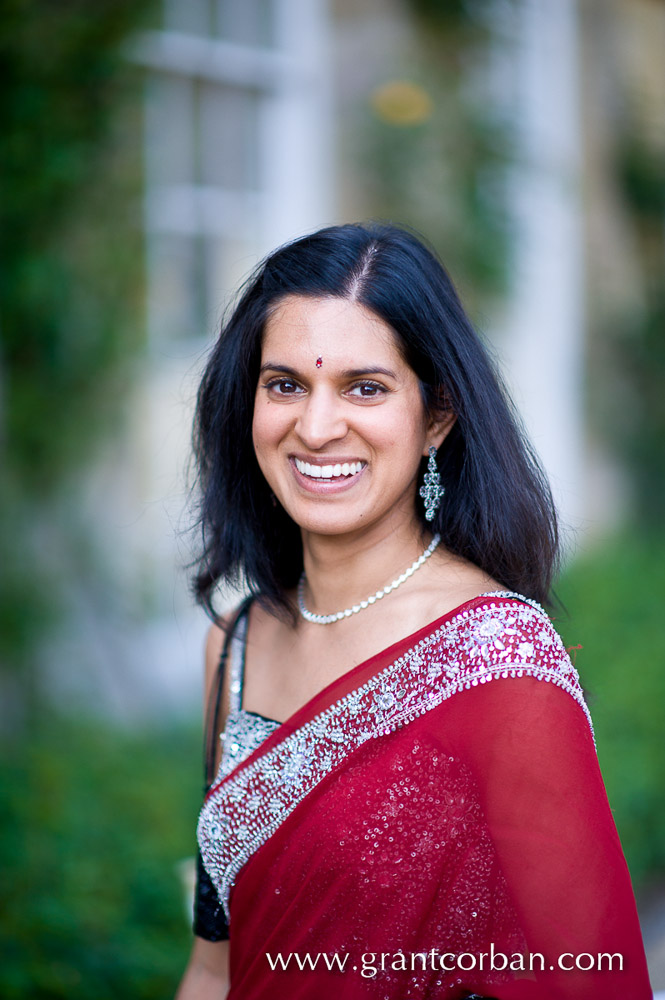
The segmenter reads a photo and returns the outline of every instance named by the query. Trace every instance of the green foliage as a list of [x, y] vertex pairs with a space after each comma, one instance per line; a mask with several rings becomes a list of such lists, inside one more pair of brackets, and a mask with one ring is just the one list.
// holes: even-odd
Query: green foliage
[[594, 721], [601, 766], [616, 821], [633, 878], [639, 882], [649, 874], [665, 873], [665, 752], [663, 739], [665, 695], [665, 631], [663, 627], [663, 595], [665, 591], [665, 535], [647, 540], [634, 537], [619, 538], [571, 566], [560, 582], [559, 593], [571, 616], [555, 622], [568, 645], [583, 645], [576, 658]]
[[491, 9], [494, 0], [408, 0], [408, 4], [417, 16], [430, 28], [435, 28], [446, 30], [462, 31], [468, 33], [478, 30]]
[[665, 395], [662, 388], [665, 382], [665, 231], [663, 224], [665, 209], [665, 156], [644, 138], [629, 135], [620, 144], [616, 167], [617, 177], [630, 223], [640, 271], [642, 298], [641, 308], [611, 328], [616, 364], [626, 383], [628, 412], [622, 407], [615, 407], [611, 427], [615, 438], [621, 445], [634, 489], [636, 514], [641, 524], [656, 531], [661, 531], [665, 488]]
[[362, 124], [366, 163], [366, 198], [372, 215], [411, 226], [425, 234], [445, 261], [454, 261], [454, 278], [463, 290], [465, 301], [473, 313], [485, 312], [490, 300], [504, 292], [510, 265], [510, 224], [504, 187], [507, 169], [511, 160], [510, 131], [505, 122], [499, 120], [488, 99], [472, 81], [487, 54], [491, 31], [482, 14], [483, 4], [448, 3], [437, 0], [410, 0], [418, 38], [417, 62], [393, 72], [396, 78], [410, 80], [430, 98], [431, 111], [418, 122], [403, 124], [366, 108]]
[[0, 459], [4, 471], [0, 493], [0, 549], [3, 553], [0, 586], [0, 657], [5, 673], [11, 664], [13, 675], [9, 680], [24, 714], [37, 690], [36, 672], [29, 656], [48, 619], [55, 617], [57, 584], [51, 577], [37, 536], [40, 525], [53, 520], [53, 498], [71, 490], [72, 474], [82, 468], [102, 430], [119, 417], [128, 387], [130, 366], [143, 342], [141, 204], [140, 76], [124, 57], [122, 48], [154, 3], [149, 0], [64, 0], [4, 0], [0, 20], [0, 136], [0, 181], [3, 189], [0, 204]]
[[636, 215], [645, 219], [658, 220], [665, 214], [665, 165], [663, 153], [655, 149], [644, 140], [634, 136], [629, 139], [625, 137], [617, 157], [617, 172], [623, 194], [626, 201]]
[[83, 0], [54, 4], [49, 0], [7, 0], [0, 23], [0, 63], [4, 77], [0, 102], [1, 163], [3, 196], [0, 211], [3, 390], [4, 467], [35, 493], [50, 489], [68, 469], [79, 464], [117, 399], [127, 369], [123, 364], [140, 339], [141, 253], [137, 206], [140, 189], [139, 119], [129, 103], [136, 100], [139, 77], [122, 55], [122, 47], [150, 5], [144, 0], [98, 0], [93, 9]]
[[3, 794], [0, 804], [0, 844], [3, 860], [0, 932], [5, 947], [0, 964], [0, 995], [8, 1000], [28, 997], [32, 1000], [114, 1000], [122, 996], [152, 1000], [172, 996], [185, 964], [191, 939], [177, 867], [179, 861], [195, 852], [194, 829], [199, 800], [200, 734], [192, 729], [142, 735], [104, 726], [45, 719], [30, 737], [2, 748]]
[[[452, 111], [446, 100], [437, 100], [432, 117], [424, 123], [407, 128], [376, 120], [367, 121], [366, 140], [370, 147], [371, 162], [381, 162], [381, 171], [372, 172], [372, 201], [375, 215], [408, 224], [427, 235], [445, 261], [454, 261], [456, 279], [475, 294], [496, 295], [504, 285], [509, 257], [507, 253], [507, 219], [495, 189], [505, 159], [498, 130], [469, 108], [460, 123], [450, 119], [460, 111]], [[428, 79], [426, 89], [438, 95], [446, 92], [445, 84]]]
[[610, 425], [614, 430], [614, 440], [620, 445], [634, 492], [637, 520], [644, 529], [661, 530], [663, 520], [665, 485], [665, 394], [662, 389], [665, 384], [665, 279], [661, 288], [653, 290], [646, 302], [642, 316], [633, 318], [615, 335], [615, 353], [622, 366], [622, 377], [628, 384], [628, 412], [622, 407], [615, 407], [610, 417]]
[[[38, 664], [34, 662], [34, 649], [37, 636], [56, 623], [60, 581], [41, 567], [37, 575], [31, 560], [27, 558], [25, 540], [16, 522], [7, 520], [0, 530], [0, 544], [2, 552], [0, 571], [0, 730], [4, 725], [21, 726], [31, 717], [41, 699]], [[9, 509], [6, 504], [0, 507], [6, 518]]]

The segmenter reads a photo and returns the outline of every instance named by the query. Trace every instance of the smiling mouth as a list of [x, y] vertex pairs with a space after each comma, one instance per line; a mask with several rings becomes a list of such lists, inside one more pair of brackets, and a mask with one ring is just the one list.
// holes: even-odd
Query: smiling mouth
[[360, 461], [349, 463], [321, 465], [314, 465], [303, 461], [297, 458], [293, 458], [297, 469], [301, 474], [313, 479], [320, 479], [329, 480], [342, 477], [351, 477], [360, 473], [366, 464]]

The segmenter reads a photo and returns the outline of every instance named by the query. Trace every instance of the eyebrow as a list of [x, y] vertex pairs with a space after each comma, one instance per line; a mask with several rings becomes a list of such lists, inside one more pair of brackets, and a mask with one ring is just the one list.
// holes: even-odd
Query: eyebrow
[[[391, 370], [378, 366], [371, 367], [345, 370], [340, 373], [343, 378], [355, 378], [373, 375], [382, 375], [397, 380], [397, 375]], [[287, 365], [270, 362], [268, 362], [261, 366], [260, 373], [262, 374], [269, 370], [283, 372], [294, 377], [299, 377], [299, 372], [295, 369]]]

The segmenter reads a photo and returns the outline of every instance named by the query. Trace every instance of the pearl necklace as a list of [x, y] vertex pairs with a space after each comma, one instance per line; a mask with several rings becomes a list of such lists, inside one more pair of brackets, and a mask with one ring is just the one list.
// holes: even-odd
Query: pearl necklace
[[324, 625], [332, 623], [355, 614], [371, 605], [401, 585], [421, 567], [432, 554], [440, 543], [441, 536], [436, 534], [429, 545], [423, 553], [413, 564], [391, 583], [372, 596], [342, 611], [333, 614], [321, 615], [310, 612], [306, 607], [304, 601], [304, 590], [306, 579], [304, 570], [300, 578], [297, 593], [299, 610], [302, 617], [311, 623]]

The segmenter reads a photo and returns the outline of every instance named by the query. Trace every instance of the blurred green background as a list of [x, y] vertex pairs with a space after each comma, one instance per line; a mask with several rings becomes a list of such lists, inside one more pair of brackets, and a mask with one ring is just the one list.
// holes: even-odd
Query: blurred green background
[[[0, 995], [9, 998], [165, 997], [173, 993], [190, 947], [185, 884], [201, 790], [200, 654], [205, 622], [191, 607], [185, 574], [188, 424], [196, 376], [226, 297], [263, 251], [316, 225], [367, 217], [389, 218], [419, 228], [441, 252], [530, 417], [529, 383], [548, 370], [559, 396], [539, 399], [548, 425], [528, 424], [561, 493], [569, 554], [557, 591], [565, 607], [555, 618], [588, 690], [609, 797], [645, 915], [661, 897], [665, 880], [665, 754], [663, 750], [665, 546], [662, 497], [665, 491], [665, 130], [663, 125], [665, 8], [655, 0], [447, 0], [367, 0], [363, 3], [289, 0], [98, 0], [93, 9], [83, 1], [5, 0], [0, 9], [2, 182], [0, 360], [0, 606], [1, 830]], [[526, 307], [539, 280], [547, 293]], [[544, 274], [523, 269], [537, 257]]]

